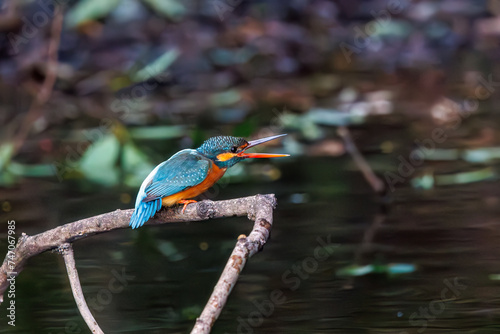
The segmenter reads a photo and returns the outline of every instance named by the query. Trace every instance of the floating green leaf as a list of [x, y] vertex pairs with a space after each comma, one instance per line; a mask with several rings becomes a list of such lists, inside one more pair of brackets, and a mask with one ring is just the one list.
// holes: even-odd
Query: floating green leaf
[[488, 147], [490, 148], [485, 148], [471, 149], [467, 150], [462, 154], [462, 158], [466, 161], [473, 163], [487, 163], [491, 161], [491, 160], [500, 159], [500, 147]]
[[8, 165], [11, 160], [14, 149], [14, 146], [12, 142], [6, 142], [0, 145], [0, 171], [1, 171]]
[[491, 274], [489, 276], [488, 274], [488, 278], [491, 280], [498, 281], [500, 281], [500, 274]]
[[337, 271], [337, 275], [342, 276], [363, 276], [368, 274], [374, 272], [374, 266], [372, 265], [359, 266], [357, 265], [352, 265], [342, 268]]
[[138, 187], [147, 176], [154, 168], [154, 166], [146, 155], [134, 145], [130, 141], [124, 145], [122, 159], [122, 167], [126, 173], [125, 184], [131, 187]]
[[426, 173], [426, 174], [412, 178], [411, 181], [412, 186], [417, 189], [421, 189], [428, 190], [433, 188], [435, 183], [435, 181], [433, 175], [429, 173]]
[[412, 272], [416, 271], [416, 267], [414, 264], [398, 263], [393, 263], [395, 264], [390, 264], [386, 266], [386, 272], [393, 275], [402, 274], [412, 273]]
[[132, 75], [132, 80], [135, 82], [142, 82], [154, 77], [157, 77], [169, 67], [178, 57], [180, 53], [177, 49], [171, 49], [159, 57], [149, 64]]
[[186, 126], [159, 126], [153, 127], [136, 127], [130, 130], [130, 135], [135, 139], [142, 139], [153, 140], [151, 139], [163, 140], [175, 138], [180, 138], [186, 134]]
[[313, 121], [313, 119], [306, 116], [301, 116], [289, 113], [284, 113], [279, 116], [279, 121], [283, 127], [290, 129], [295, 129], [300, 131], [304, 137], [310, 140], [316, 140], [323, 137], [323, 132], [321, 128]]
[[377, 28], [372, 35], [378, 37], [389, 37], [404, 38], [410, 35], [413, 30], [413, 28], [411, 24], [402, 20], [389, 20], [379, 25], [378, 24]]
[[418, 156], [418, 155], [423, 154], [425, 160], [436, 161], [454, 161], [460, 158], [460, 150], [455, 148], [451, 149], [440, 149], [436, 148], [434, 149], [418, 149], [413, 151], [410, 155], [414, 154]]
[[4, 186], [8, 186], [12, 185], [18, 180], [18, 176], [17, 176], [13, 174], [7, 170], [0, 172], [0, 185]]
[[413, 272], [416, 270], [416, 266], [412, 264], [400, 263], [393, 263], [391, 264], [371, 264], [362, 266], [356, 265], [352, 265], [342, 268], [337, 271], [337, 275], [342, 276], [362, 276], [373, 273], [382, 274], [394, 275], [405, 274]]
[[73, 27], [81, 24], [85, 22], [90, 21], [101, 18], [106, 16], [120, 4], [121, 0], [108, 0], [104, 1], [100, 0], [82, 0], [77, 2], [77, 4], [69, 10], [66, 19], [68, 26]]
[[111, 186], [118, 183], [119, 172], [116, 165], [119, 156], [120, 144], [117, 138], [112, 134], [107, 134], [105, 137], [92, 144], [85, 152], [80, 161], [79, 168], [86, 178], [102, 185]]
[[49, 164], [44, 164], [30, 165], [18, 163], [13, 161], [8, 165], [8, 170], [14, 174], [20, 176], [36, 177], [53, 176], [54, 174], [54, 170], [53, 165]]
[[497, 176], [495, 172], [491, 167], [488, 167], [483, 169], [472, 171], [452, 174], [442, 175], [436, 175], [435, 177], [437, 185], [446, 185], [463, 184], [482, 181], [493, 179]]
[[342, 112], [336, 110], [330, 109], [322, 109], [318, 108], [316, 109], [312, 109], [307, 113], [306, 117], [316, 124], [334, 126], [345, 126], [353, 124], [360, 124], [364, 123], [366, 117], [363, 115], [359, 115], [354, 113], [350, 113]]
[[186, 13], [186, 9], [182, 2], [178, 0], [143, 0], [143, 2], [150, 6], [155, 12], [159, 14], [172, 20], [178, 20], [182, 18]]
[[219, 107], [228, 106], [236, 103], [241, 100], [241, 95], [238, 90], [234, 89], [231, 89], [224, 92], [216, 93], [212, 94], [211, 98], [210, 99], [211, 105], [215, 107]]

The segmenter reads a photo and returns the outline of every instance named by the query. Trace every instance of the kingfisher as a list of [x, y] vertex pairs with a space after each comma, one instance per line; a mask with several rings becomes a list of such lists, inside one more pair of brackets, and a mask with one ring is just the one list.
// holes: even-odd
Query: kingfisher
[[184, 214], [187, 204], [197, 202], [191, 199], [203, 193], [218, 181], [228, 169], [244, 159], [253, 158], [269, 158], [290, 156], [286, 154], [246, 153], [246, 151], [255, 146], [286, 135], [282, 134], [250, 141], [240, 137], [224, 136], [213, 137], [206, 140], [198, 149], [185, 149], [178, 152], [171, 157], [154, 168], [141, 184], [135, 203], [135, 209], [129, 224], [134, 229], [140, 227], [160, 210], [162, 205], [168, 207], [178, 204], [184, 204], [182, 211]]

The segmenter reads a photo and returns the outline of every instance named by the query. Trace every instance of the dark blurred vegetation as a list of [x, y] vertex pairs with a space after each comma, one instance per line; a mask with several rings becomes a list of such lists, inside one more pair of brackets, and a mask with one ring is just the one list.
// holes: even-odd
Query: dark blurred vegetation
[[[338, 155], [343, 153], [342, 143], [335, 138], [335, 126], [350, 125], [367, 130], [356, 136], [364, 148], [392, 153], [415, 143], [381, 133], [389, 127], [404, 127], [410, 130], [409, 138], [430, 138], [431, 129], [454, 121], [466, 111], [468, 127], [458, 126], [448, 133], [444, 145], [463, 148], [491, 146], [497, 143], [495, 106], [499, 75], [496, 15], [500, 10], [496, 1], [201, 1], [118, 0], [105, 2], [88, 0], [67, 2], [59, 49], [55, 84], [49, 100], [39, 108], [30, 108], [48, 74], [47, 53], [52, 36], [50, 31], [56, 1], [2, 1], [0, 55], [2, 144], [0, 148], [1, 182], [5, 185], [14, 184], [19, 176], [56, 176], [60, 181], [83, 178], [109, 186], [124, 182], [134, 188], [155, 164], [180, 148], [197, 146], [206, 138], [215, 135], [260, 136], [275, 132], [292, 133], [285, 141], [285, 150], [295, 155]], [[29, 130], [26, 138], [17, 134], [24, 126]], [[495, 149], [484, 154], [496, 158], [500, 153]], [[475, 105], [468, 110], [471, 98]]]
[[[13, 216], [20, 222], [17, 230], [31, 232], [114, 209], [131, 207], [139, 184], [154, 166], [182, 148], [196, 147], [209, 137], [222, 134], [255, 138], [280, 133], [290, 134], [282, 141], [268, 145], [264, 150], [291, 153], [291, 158], [234, 166], [223, 184], [238, 184], [209, 194], [209, 198], [237, 197], [262, 192], [276, 192], [279, 200], [277, 235], [287, 236], [283, 239], [308, 238], [308, 247], [320, 235], [331, 232], [342, 247], [341, 256], [324, 273], [321, 289], [305, 288], [296, 293], [297, 306], [279, 308], [274, 318], [262, 326], [262, 332], [281, 332], [285, 328], [297, 330], [292, 319], [296, 314], [323, 317], [320, 321], [301, 323], [301, 333], [313, 327], [327, 332], [330, 321], [344, 334], [357, 323], [364, 328], [373, 328], [385, 305], [404, 322], [385, 326], [393, 329], [408, 328], [408, 315], [439, 295], [444, 277], [468, 276], [457, 268], [467, 267], [480, 277], [473, 284], [486, 286], [480, 296], [498, 296], [498, 247], [493, 230], [475, 231], [475, 224], [494, 221], [500, 197], [498, 187], [500, 149], [498, 104], [500, 83], [500, 1], [430, 0], [245, 1], [233, 0], [108, 0], [58, 1], [16, 1], [0, 0], [0, 197], [2, 222]], [[116, 296], [141, 309], [143, 320], [149, 310], [173, 328], [186, 330], [201, 309], [210, 288], [203, 278], [215, 279], [240, 226], [225, 236], [214, 233], [226, 229], [222, 221], [203, 230], [212, 242], [223, 240], [215, 258], [197, 260], [186, 269], [182, 260], [195, 252], [186, 243], [200, 237], [197, 231], [171, 230], [163, 234], [177, 244], [156, 240], [152, 233], [141, 231], [135, 242], [150, 262], [130, 260], [153, 277], [165, 275], [157, 266], [158, 254], [179, 256], [170, 265], [187, 277], [207, 263], [212, 267], [201, 272], [192, 295], [174, 296], [172, 304], [145, 304], [144, 298]], [[284, 254], [275, 267], [254, 260], [261, 282], [246, 278], [235, 292], [233, 308], [223, 314], [221, 327], [234, 332], [236, 316], [246, 314], [237, 308], [248, 303], [246, 290], [259, 291], [268, 278], [271, 286], [281, 288], [280, 277], [290, 262], [312, 254], [275, 238], [267, 252]], [[448, 307], [442, 325], [448, 329], [461, 319], [468, 319], [467, 326], [484, 325], [487, 333], [495, 333], [491, 319], [498, 319], [498, 300], [476, 301], [474, 289], [467, 292], [474, 301], [459, 312]], [[386, 188], [379, 196], [372, 191], [348, 153], [353, 153], [336, 131], [341, 125], [349, 128], [354, 143]], [[346, 306], [340, 299], [339, 277], [410, 274], [408, 281], [398, 281], [397, 292], [384, 290], [385, 280], [361, 280], [361, 290], [352, 290]], [[370, 225], [375, 211], [391, 212], [378, 249], [370, 253], [361, 244], [363, 230], [380, 230], [379, 224]], [[55, 68], [50, 66], [49, 48], [56, 40], [54, 22], [58, 11], [64, 14]], [[121, 249], [112, 251], [111, 261], [132, 267]], [[24, 299], [47, 288], [39, 285], [20, 292]], [[157, 294], [148, 280], [142, 287], [152, 299]], [[41, 323], [54, 325], [43, 312], [34, 315]], [[404, 307], [396, 302], [388, 306], [387, 298], [399, 298], [409, 301]], [[90, 243], [98, 257], [102, 239]], [[165, 308], [176, 313], [175, 318], [163, 319]], [[25, 273], [26, 285], [41, 278]], [[50, 86], [48, 99], [39, 98], [44, 87]], [[463, 257], [467, 248], [479, 251]], [[483, 268], [475, 256], [487, 259]], [[74, 306], [69, 296], [61, 304]], [[485, 314], [477, 323], [474, 312]], [[106, 328], [118, 328], [120, 324], [108, 323]], [[97, 292], [102, 283], [91, 282]], [[359, 260], [363, 251], [368, 253], [364, 261]], [[406, 283], [414, 286], [407, 295]], [[131, 330], [146, 330], [136, 324]], [[67, 316], [59, 307], [61, 320]], [[44, 275], [44, 267], [34, 272]]]

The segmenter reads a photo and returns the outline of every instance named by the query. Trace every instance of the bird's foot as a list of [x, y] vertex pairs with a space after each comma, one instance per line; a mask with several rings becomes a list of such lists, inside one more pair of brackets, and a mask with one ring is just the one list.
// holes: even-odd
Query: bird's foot
[[183, 206], [182, 213], [184, 214], [185, 211], [188, 204], [193, 203], [197, 203], [197, 201], [195, 200], [181, 200], [177, 203], [181, 204], [185, 204]]

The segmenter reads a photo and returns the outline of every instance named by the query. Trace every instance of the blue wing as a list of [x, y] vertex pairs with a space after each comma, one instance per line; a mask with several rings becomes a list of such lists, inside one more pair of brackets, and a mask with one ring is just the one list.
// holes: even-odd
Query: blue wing
[[161, 202], [162, 198], [172, 195], [202, 182], [206, 177], [210, 168], [210, 161], [196, 151], [187, 149], [179, 152], [166, 161], [158, 165], [148, 176], [143, 182], [137, 196], [135, 210], [133, 214], [129, 225], [135, 228], [142, 226], [148, 220], [161, 208]]
[[162, 164], [153, 177], [151, 182], [145, 189], [146, 197], [141, 200], [147, 202], [172, 195], [202, 182], [207, 177], [210, 166], [210, 161], [193, 150], [183, 150]]

